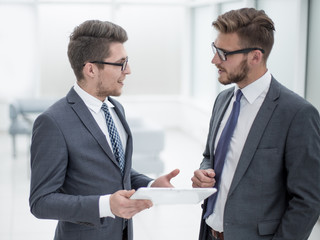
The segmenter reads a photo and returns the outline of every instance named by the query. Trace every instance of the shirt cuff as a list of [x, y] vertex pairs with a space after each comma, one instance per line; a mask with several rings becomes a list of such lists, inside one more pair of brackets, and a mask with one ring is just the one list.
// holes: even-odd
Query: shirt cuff
[[151, 186], [155, 181], [156, 180], [152, 180], [152, 182], [151, 180], [147, 186], [148, 188], [151, 187]]
[[99, 201], [99, 210], [100, 218], [109, 217], [115, 218], [115, 216], [112, 212], [110, 208], [110, 195], [102, 195], [104, 196], [100, 196]]

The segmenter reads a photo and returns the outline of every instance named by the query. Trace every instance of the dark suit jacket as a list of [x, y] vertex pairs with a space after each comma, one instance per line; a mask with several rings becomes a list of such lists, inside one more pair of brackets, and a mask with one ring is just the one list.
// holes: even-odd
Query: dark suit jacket
[[[318, 111], [309, 103], [277, 82], [273, 77], [270, 88], [250, 130], [231, 184], [224, 211], [224, 240], [256, 240], [260, 239], [303, 240], [307, 239], [313, 227], [319, 216], [320, 208], [320, 123]], [[210, 128], [203, 161], [201, 165], [201, 169], [213, 168], [214, 158], [214, 143], [221, 120], [233, 94], [233, 87], [220, 93], [215, 102], [210, 123]], [[207, 240], [208, 227], [202, 219], [199, 240]], [[207, 208], [204, 202], [203, 209]]]
[[[99, 214], [99, 197], [106, 194], [110, 194], [123, 189], [136, 189], [147, 185], [151, 179], [138, 173], [131, 168], [132, 146], [132, 136], [128, 125], [125, 119], [124, 110], [120, 103], [109, 97], [128, 135], [126, 151], [126, 161], [124, 177], [122, 177], [119, 166], [108, 144], [105, 136], [102, 132], [85, 104], [72, 88], [66, 97], [57, 102], [37, 118], [34, 124], [31, 148], [31, 179], [30, 202], [31, 212], [38, 218], [59, 220], [56, 230], [55, 239], [78, 240], [83, 239], [94, 240], [122, 240], [122, 231], [125, 223], [124, 219], [116, 217], [115, 219], [109, 217], [100, 219]], [[128, 224], [129, 239], [132, 239], [132, 223], [129, 219]]]

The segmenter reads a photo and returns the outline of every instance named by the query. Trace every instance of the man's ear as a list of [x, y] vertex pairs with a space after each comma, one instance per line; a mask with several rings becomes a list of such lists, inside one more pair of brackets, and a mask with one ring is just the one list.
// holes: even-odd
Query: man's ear
[[250, 60], [251, 64], [260, 64], [263, 60], [263, 54], [262, 52], [258, 50], [255, 50], [250, 53], [251, 57]]
[[86, 63], [84, 67], [83, 68], [83, 72], [84, 76], [87, 76], [88, 78], [92, 78], [94, 77], [97, 70], [94, 64], [90, 63]]

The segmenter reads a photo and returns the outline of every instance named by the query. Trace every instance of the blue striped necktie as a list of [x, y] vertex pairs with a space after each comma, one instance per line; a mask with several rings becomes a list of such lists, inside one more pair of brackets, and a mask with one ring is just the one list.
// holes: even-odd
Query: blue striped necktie
[[[234, 101], [232, 110], [230, 115], [222, 132], [218, 143], [215, 151], [214, 162], [215, 180], [216, 182], [214, 187], [219, 191], [220, 182], [223, 168], [226, 156], [235, 127], [236, 126], [240, 110], [240, 101], [243, 94], [239, 88], [236, 94], [236, 100]], [[214, 194], [208, 198], [208, 200], [205, 215], [204, 213], [203, 219], [205, 219], [211, 215], [213, 211], [217, 197], [217, 194]]]
[[116, 159], [119, 163], [120, 169], [123, 176], [125, 164], [125, 156], [124, 151], [119, 134], [112, 118], [110, 112], [106, 103], [103, 103], [102, 107], [100, 108], [104, 111], [107, 125], [110, 139], [114, 155]]

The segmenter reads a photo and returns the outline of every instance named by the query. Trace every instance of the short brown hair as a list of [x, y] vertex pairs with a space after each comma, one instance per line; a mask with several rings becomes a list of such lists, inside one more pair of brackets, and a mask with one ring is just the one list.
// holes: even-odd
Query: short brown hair
[[240, 45], [244, 48], [258, 47], [264, 49], [264, 60], [266, 61], [270, 53], [273, 46], [274, 40], [274, 30], [275, 30], [273, 21], [269, 18], [263, 10], [257, 10], [253, 8], [243, 8], [236, 10], [232, 10], [219, 16], [216, 21], [212, 23], [215, 29], [222, 33], [237, 33], [240, 39]]
[[[110, 54], [109, 48], [111, 43], [116, 42], [124, 43], [128, 39], [126, 31], [121, 27], [113, 23], [106, 21], [92, 20], [88, 20], [76, 27], [73, 32], [70, 36], [70, 41], [68, 47], [68, 57], [72, 68], [75, 74], [78, 81], [83, 79], [83, 64], [89, 61], [101, 61], [105, 58], [107, 58]], [[103, 67], [104, 66], [97, 66], [103, 68]]]

